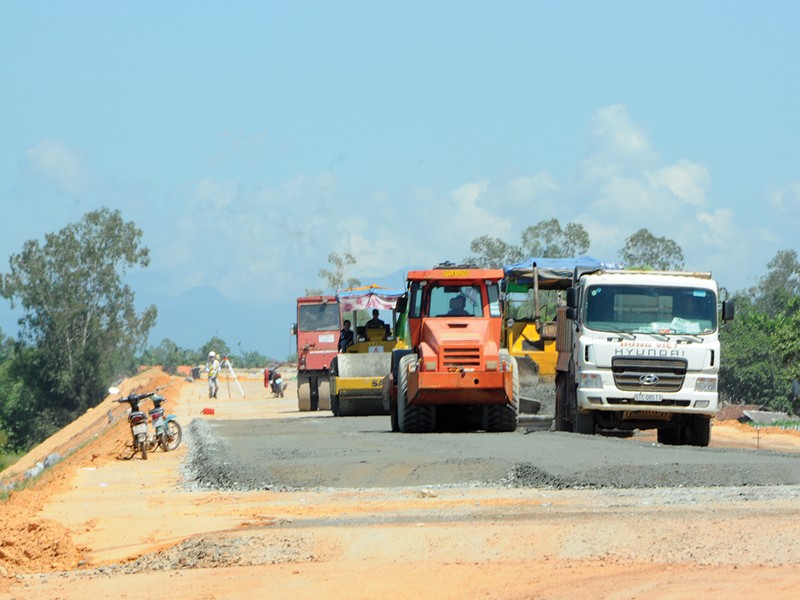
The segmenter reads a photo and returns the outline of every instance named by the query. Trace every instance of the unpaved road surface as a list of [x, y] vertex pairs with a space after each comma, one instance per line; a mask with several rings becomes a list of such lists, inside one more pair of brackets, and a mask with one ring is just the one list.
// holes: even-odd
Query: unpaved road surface
[[[778, 432], [755, 433], [737, 424], [715, 424], [711, 448], [665, 448], [646, 433], [622, 439], [520, 430], [512, 434], [463, 434], [401, 435], [388, 432], [388, 417], [333, 418], [326, 413], [297, 413], [293, 385], [283, 400], [270, 398], [258, 379], [240, 375], [246, 396], [242, 399], [235, 385], [223, 386], [224, 398], [210, 404], [205, 396], [205, 382], [172, 381], [165, 391], [188, 436], [179, 451], [128, 460], [126, 424], [119, 421], [51, 470], [29, 489], [13, 493], [4, 506], [0, 535], [0, 598], [351, 598], [795, 598], [800, 581], [800, 493], [798, 470], [800, 436]], [[147, 388], [147, 372], [135, 382]], [[35, 451], [44, 457], [49, 451], [46, 444]]]

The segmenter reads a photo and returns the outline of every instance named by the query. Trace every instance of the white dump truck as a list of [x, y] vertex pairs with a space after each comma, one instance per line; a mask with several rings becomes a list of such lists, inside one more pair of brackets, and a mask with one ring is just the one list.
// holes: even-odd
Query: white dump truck
[[555, 429], [593, 435], [598, 427], [606, 429], [657, 429], [659, 443], [707, 446], [710, 439], [710, 420], [716, 415], [718, 404], [718, 374], [720, 363], [719, 322], [734, 318], [733, 302], [718, 302], [718, 288], [710, 273], [639, 271], [594, 267], [588, 272], [577, 266], [565, 306], [558, 307]]

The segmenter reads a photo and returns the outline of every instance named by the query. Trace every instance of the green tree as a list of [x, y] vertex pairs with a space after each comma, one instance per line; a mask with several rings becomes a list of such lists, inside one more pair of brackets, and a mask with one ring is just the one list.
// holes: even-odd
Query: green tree
[[237, 368], [264, 368], [266, 365], [277, 362], [256, 351], [247, 351], [243, 350], [239, 346], [239, 350], [235, 357], [232, 356], [233, 366]]
[[231, 351], [227, 343], [219, 337], [215, 336], [202, 345], [197, 354], [198, 363], [206, 363], [209, 352], [214, 351], [220, 360], [223, 356], [230, 356]]
[[346, 276], [349, 268], [356, 264], [356, 258], [350, 253], [339, 254], [336, 252], [331, 252], [328, 257], [328, 261], [332, 268], [321, 268], [318, 275], [325, 280], [328, 287], [335, 293], [342, 289], [360, 286], [360, 280]]
[[768, 273], [760, 279], [758, 285], [750, 289], [749, 294], [761, 309], [773, 316], [784, 310], [791, 298], [800, 296], [800, 264], [796, 250], [785, 250], [777, 252], [768, 265]]
[[747, 295], [737, 295], [734, 299], [737, 309], [736, 320], [726, 323], [720, 334], [722, 359], [720, 365], [720, 392], [721, 400], [735, 404], [760, 404], [779, 409], [783, 406], [787, 391], [787, 374], [781, 360], [776, 353], [775, 337], [781, 326], [780, 319], [771, 317], [759, 309]]
[[149, 251], [140, 244], [142, 233], [132, 222], [125, 222], [119, 212], [104, 208], [86, 214], [79, 222], [71, 224], [58, 232], [47, 234], [43, 244], [35, 240], [26, 241], [21, 252], [9, 258], [10, 272], [0, 275], [0, 294], [24, 310], [20, 323], [20, 350], [15, 354], [13, 371], [21, 378], [31, 397], [29, 403], [43, 423], [60, 427], [104, 397], [107, 383], [115, 373], [131, 368], [137, 351], [143, 347], [156, 316], [156, 309], [152, 306], [137, 315], [132, 290], [121, 281], [123, 276], [131, 267], [146, 267], [149, 263]]
[[161, 366], [164, 371], [168, 373], [173, 374], [177, 372], [177, 367], [183, 365], [192, 365], [196, 364], [196, 353], [190, 350], [181, 348], [171, 339], [164, 338], [158, 346], [147, 348], [143, 353], [139, 362], [144, 365], [155, 366]]
[[506, 265], [519, 262], [525, 258], [522, 249], [518, 246], [511, 245], [498, 238], [494, 238], [484, 235], [472, 240], [470, 244], [470, 249], [475, 255], [465, 258], [463, 262], [476, 265], [483, 268], [501, 268]]
[[787, 301], [784, 309], [778, 317], [778, 325], [773, 339], [775, 351], [783, 368], [783, 378], [778, 382], [783, 388], [783, 396], [780, 403], [781, 410], [797, 413], [800, 407], [792, 404], [788, 397], [791, 381], [795, 379], [800, 380], [800, 295], [794, 295]]
[[683, 251], [677, 243], [665, 237], [656, 237], [644, 227], [626, 239], [624, 247], [619, 252], [622, 262], [629, 268], [648, 268], [665, 271], [672, 270], [681, 270], [684, 266], [684, 258]]
[[563, 229], [557, 219], [553, 219], [539, 221], [536, 225], [528, 227], [522, 232], [522, 250], [527, 256], [538, 257], [561, 258], [581, 255], [586, 253], [590, 245], [590, 238], [582, 225], [575, 223], [569, 223]]

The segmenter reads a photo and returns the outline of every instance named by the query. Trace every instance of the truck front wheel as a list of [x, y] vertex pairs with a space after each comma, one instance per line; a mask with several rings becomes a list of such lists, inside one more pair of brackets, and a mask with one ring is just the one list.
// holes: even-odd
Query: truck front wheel
[[567, 380], [567, 386], [566, 393], [569, 405], [571, 409], [572, 427], [572, 432], [587, 435], [594, 435], [596, 430], [594, 416], [592, 412], [583, 413], [579, 411], [576, 389], [574, 378], [571, 375]]
[[595, 434], [595, 423], [593, 413], [582, 413], [578, 412], [576, 407], [573, 417], [573, 431], [578, 434], [593, 435]]
[[695, 446], [708, 447], [710, 440], [710, 433], [711, 425], [709, 417], [701, 415], [692, 415], [689, 423], [690, 429], [688, 440], [691, 445]]

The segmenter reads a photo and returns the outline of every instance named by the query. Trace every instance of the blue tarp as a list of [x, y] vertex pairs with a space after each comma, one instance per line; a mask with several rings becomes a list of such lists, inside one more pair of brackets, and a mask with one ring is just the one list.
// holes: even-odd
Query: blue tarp
[[612, 263], [604, 263], [588, 256], [565, 258], [556, 258], [534, 257], [515, 264], [504, 266], [504, 273], [506, 278], [511, 279], [520, 284], [533, 284], [534, 268], [538, 274], [539, 286], [543, 288], [565, 288], [570, 286], [576, 268], [583, 272], [590, 272], [599, 270], [603, 268], [609, 268], [620, 269], [620, 265]]

